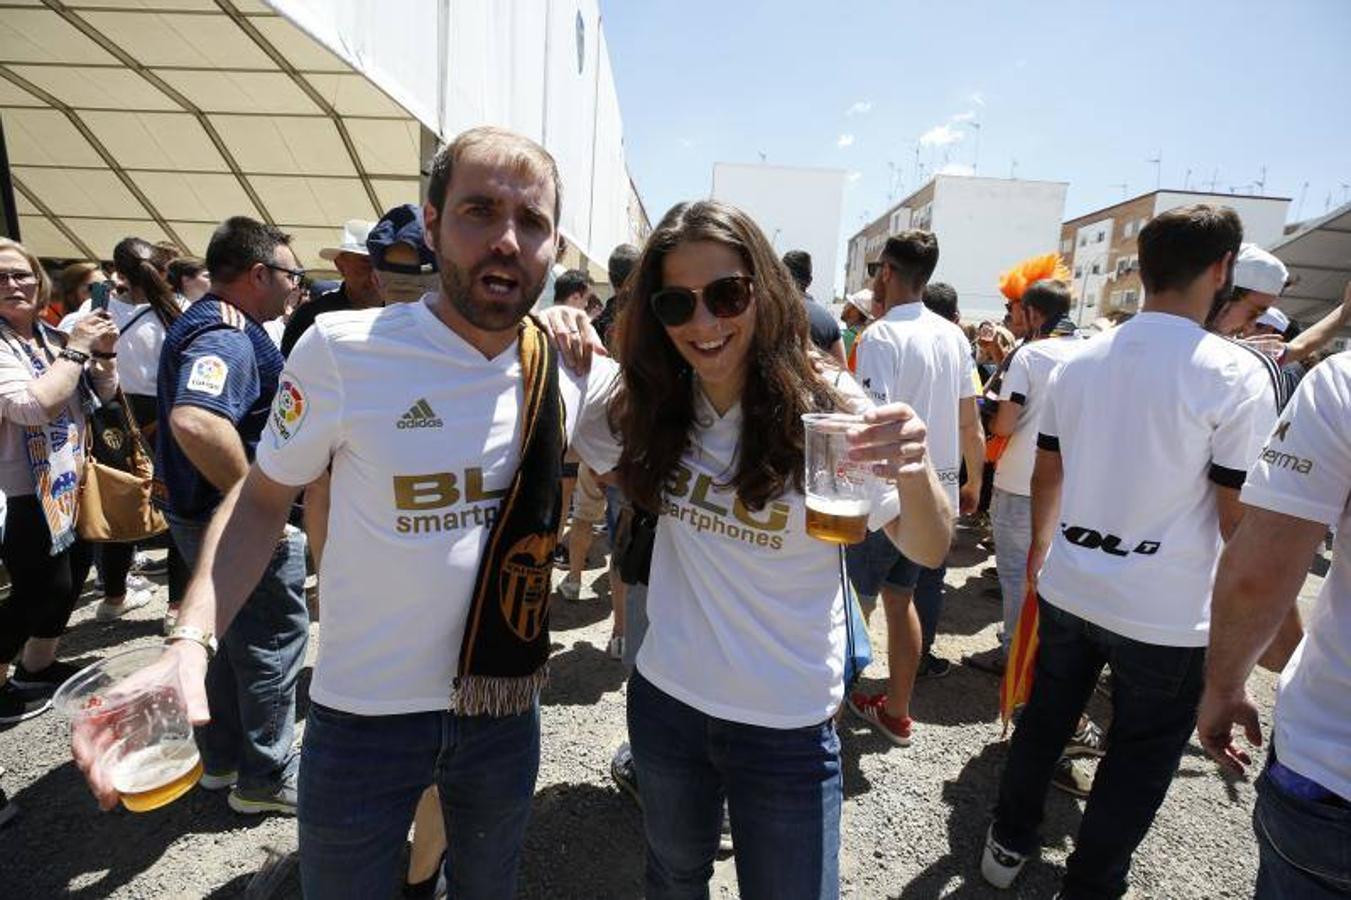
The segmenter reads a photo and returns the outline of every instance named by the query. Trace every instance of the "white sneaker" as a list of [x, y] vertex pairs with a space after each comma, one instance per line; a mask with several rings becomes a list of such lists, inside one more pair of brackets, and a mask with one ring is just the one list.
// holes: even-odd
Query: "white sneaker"
[[197, 783], [202, 788], [209, 791], [217, 791], [233, 787], [238, 779], [238, 771], [232, 770], [227, 772], [217, 773], [204, 772]]
[[143, 607], [150, 603], [152, 596], [150, 592], [142, 590], [133, 590], [129, 589], [125, 595], [122, 604], [111, 604], [107, 600], [101, 601], [96, 610], [95, 617], [98, 622], [110, 622], [122, 617], [129, 611]]
[[565, 599], [571, 601], [577, 601], [581, 593], [581, 582], [565, 579], [558, 585], [558, 593]]
[[147, 591], [153, 591], [155, 584], [144, 576], [136, 573], [129, 573], [125, 583], [128, 591], [136, 590]]
[[981, 874], [989, 884], [999, 889], [1007, 889], [1020, 873], [1027, 860], [1027, 855], [1016, 852], [1002, 846], [993, 838], [993, 824], [987, 832], [987, 837], [981, 863]]

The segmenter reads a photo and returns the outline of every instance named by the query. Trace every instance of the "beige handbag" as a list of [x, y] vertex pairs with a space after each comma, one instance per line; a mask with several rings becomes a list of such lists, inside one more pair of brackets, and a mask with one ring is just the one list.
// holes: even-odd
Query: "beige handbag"
[[92, 542], [132, 542], [144, 540], [165, 532], [168, 526], [163, 516], [152, 501], [153, 463], [145, 449], [141, 433], [125, 397], [119, 388], [117, 397], [122, 413], [118, 424], [126, 427], [108, 427], [107, 419], [90, 427], [103, 427], [98, 439], [101, 446], [110, 447], [125, 455], [126, 469], [99, 462], [94, 453], [95, 435], [87, 435], [85, 465], [81, 480], [77, 506], [76, 529], [81, 539]]

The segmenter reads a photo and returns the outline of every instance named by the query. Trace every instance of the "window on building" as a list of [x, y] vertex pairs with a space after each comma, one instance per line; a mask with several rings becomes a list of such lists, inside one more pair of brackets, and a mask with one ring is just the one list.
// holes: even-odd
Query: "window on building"
[[1087, 242], [1087, 235], [1081, 235], [1079, 239], [1079, 246], [1082, 247], [1086, 246]]
[[1124, 310], [1132, 312], [1137, 311], [1139, 303], [1139, 292], [1134, 289], [1129, 289], [1122, 292], [1123, 294], [1120, 305]]
[[1136, 224], [1133, 220], [1126, 223], [1123, 229], [1123, 238], [1129, 239], [1135, 235], [1136, 229]]
[[1061, 245], [1061, 250], [1062, 254], [1067, 254], [1072, 251], [1074, 243], [1072, 238], [1062, 240]]
[[1130, 271], [1130, 261], [1129, 257], [1122, 257], [1117, 260], [1117, 263], [1115, 269], [1116, 275], [1119, 277]]
[[1096, 232], [1095, 243], [1102, 243], [1105, 238], [1105, 230], [1100, 230]]
[[1074, 270], [1074, 277], [1078, 278], [1082, 277], [1083, 267], [1081, 266], [1076, 266]]
[[1101, 274], [1101, 267], [1100, 263], [1093, 263], [1091, 270], [1091, 274], [1096, 275]]
[[1137, 233], [1144, 228], [1148, 221], [1148, 217], [1141, 217], [1137, 223], [1136, 229]]

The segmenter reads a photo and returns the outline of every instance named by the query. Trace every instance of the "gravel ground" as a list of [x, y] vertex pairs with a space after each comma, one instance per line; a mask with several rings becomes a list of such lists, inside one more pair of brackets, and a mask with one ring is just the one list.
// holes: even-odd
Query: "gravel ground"
[[[228, 811], [223, 796], [199, 790], [153, 814], [99, 813], [69, 758], [66, 727], [53, 713], [0, 732], [0, 764], [10, 769], [0, 782], [22, 809], [20, 817], [0, 832], [0, 895], [15, 900], [64, 896], [125, 898], [299, 896], [298, 883], [286, 857], [297, 845], [293, 820], [280, 817], [246, 818]], [[948, 678], [920, 684], [915, 701], [916, 741], [909, 749], [896, 748], [847, 715], [842, 724], [846, 776], [841, 869], [844, 895], [862, 898], [996, 897], [978, 874], [978, 857], [1005, 754], [997, 718], [997, 683], [993, 675], [956, 665]], [[624, 738], [624, 670], [605, 655], [610, 602], [603, 590], [576, 603], [555, 602], [553, 678], [544, 698], [542, 762], [519, 882], [521, 897], [639, 897], [642, 892], [643, 846], [639, 811], [608, 779], [610, 753]], [[1255, 877], [1257, 853], [1250, 827], [1252, 785], [1222, 778], [1193, 741], [1160, 815], [1136, 855], [1132, 876], [1134, 896], [1154, 898], [1249, 897]], [[983, 593], [995, 584], [991, 556], [963, 532], [953, 553], [937, 653], [953, 660], [994, 646], [1000, 604]], [[96, 623], [92, 591], [77, 611], [64, 644], [63, 656], [86, 663], [122, 648], [158, 641], [163, 587], [156, 602], [119, 623]], [[1054, 790], [1048, 799], [1044, 852], [1006, 896], [1050, 897], [1056, 889], [1083, 805]], [[716, 897], [737, 896], [733, 858], [718, 860], [712, 890]], [[1274, 679], [1263, 671], [1252, 682], [1264, 715], [1269, 715]], [[884, 627], [880, 611], [870, 623], [875, 647], [881, 648]], [[278, 860], [271, 884], [252, 879], [271, 860]], [[881, 652], [868, 673], [876, 678], [886, 671]], [[1092, 711], [1101, 722], [1109, 713], [1099, 696]], [[1304, 592], [1311, 597], [1319, 580], [1315, 574]], [[588, 572], [588, 583], [603, 573], [597, 567]]]

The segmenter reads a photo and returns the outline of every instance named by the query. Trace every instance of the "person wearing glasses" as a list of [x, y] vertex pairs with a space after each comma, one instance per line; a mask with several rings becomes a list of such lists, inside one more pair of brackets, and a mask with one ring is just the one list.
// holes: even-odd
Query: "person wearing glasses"
[[[158, 381], [157, 473], [165, 486], [164, 507], [176, 545], [190, 566], [196, 566], [209, 520], [226, 493], [245, 476], [268, 418], [283, 366], [283, 356], [262, 324], [281, 315], [287, 298], [304, 276], [285, 233], [243, 216], [226, 219], [212, 235], [206, 258], [213, 288], [170, 324], [163, 345]], [[296, 681], [304, 658], [309, 622], [303, 594], [305, 541], [300, 530], [287, 526], [249, 600], [223, 635], [205, 673], [210, 722], [197, 729], [197, 740], [205, 771], [200, 783], [210, 791], [231, 788], [228, 805], [239, 813], [295, 813], [297, 760], [292, 748]], [[177, 625], [169, 632], [169, 641], [201, 639], [199, 630]]]
[[[760, 229], [741, 211], [711, 200], [674, 206], [653, 233], [629, 282], [630, 295], [618, 322], [622, 379], [609, 403], [614, 473], [636, 507], [659, 511], [648, 588], [649, 625], [627, 691], [627, 720], [647, 838], [646, 897], [707, 896], [726, 798], [741, 894], [748, 897], [818, 898], [837, 897], [842, 775], [834, 716], [844, 697], [845, 619], [839, 550], [805, 532], [803, 413], [826, 410], [868, 410], [851, 439], [856, 460], [871, 462], [879, 478], [869, 524], [885, 531], [910, 558], [937, 566], [950, 546], [951, 509], [926, 454], [923, 424], [904, 403], [872, 408], [851, 378], [812, 352], [807, 313], [797, 289]], [[585, 432], [593, 447], [610, 433], [604, 422], [600, 434]]]
[[[90, 567], [90, 549], [75, 533], [76, 500], [84, 455], [83, 433], [92, 403], [89, 386], [107, 401], [118, 386], [111, 353], [118, 331], [106, 312], [84, 317], [67, 336], [40, 319], [51, 286], [36, 257], [18, 242], [0, 237], [0, 494], [8, 499], [0, 555], [11, 580], [9, 599], [0, 604], [0, 725], [21, 721], [48, 710], [52, 691], [79, 668], [55, 659], [57, 648]], [[11, 676], [10, 663], [18, 656], [18, 664]]]

